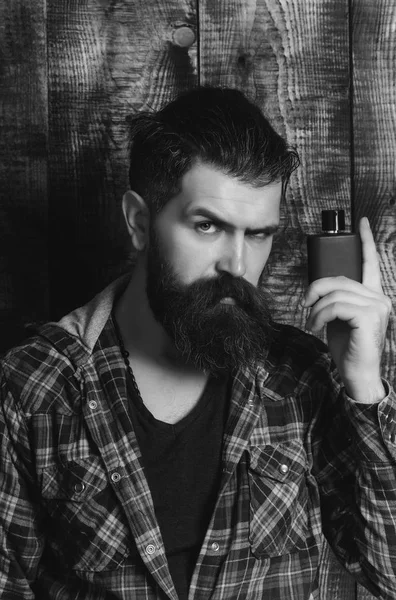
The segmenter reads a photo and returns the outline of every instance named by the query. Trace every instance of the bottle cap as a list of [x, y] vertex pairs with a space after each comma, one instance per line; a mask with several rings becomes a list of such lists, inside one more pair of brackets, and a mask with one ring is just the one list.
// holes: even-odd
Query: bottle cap
[[322, 230], [325, 232], [338, 233], [336, 232], [345, 230], [345, 214], [344, 210], [322, 210]]

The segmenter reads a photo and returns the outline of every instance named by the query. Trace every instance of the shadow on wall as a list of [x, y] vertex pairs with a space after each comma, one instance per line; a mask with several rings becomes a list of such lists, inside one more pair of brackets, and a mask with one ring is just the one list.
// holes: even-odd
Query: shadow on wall
[[8, 202], [7, 206], [2, 208], [0, 215], [0, 277], [2, 281], [0, 287], [2, 294], [0, 298], [0, 352], [4, 352], [8, 348], [17, 343], [27, 335], [25, 326], [28, 322], [45, 320], [48, 316], [47, 252], [47, 233], [46, 224], [42, 222], [34, 212], [24, 207], [22, 211], [16, 203]]

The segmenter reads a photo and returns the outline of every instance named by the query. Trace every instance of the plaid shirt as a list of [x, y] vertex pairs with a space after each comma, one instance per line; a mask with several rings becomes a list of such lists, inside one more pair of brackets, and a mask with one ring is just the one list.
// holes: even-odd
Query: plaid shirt
[[[234, 376], [228, 420], [223, 441], [222, 478], [217, 502], [192, 577], [189, 600], [238, 600], [299, 600], [319, 598], [318, 571], [325, 535], [342, 562], [360, 582], [386, 600], [396, 598], [396, 505], [395, 446], [396, 399], [392, 390], [378, 406], [358, 405], [346, 397], [335, 375], [325, 346], [315, 338], [289, 326], [278, 326], [269, 354], [251, 370], [240, 371]], [[9, 352], [2, 361], [0, 427], [0, 597], [7, 599], [151, 600], [167, 598], [177, 600], [131, 420], [126, 390], [126, 372], [111, 318], [111, 308], [120, 282], [116, 282], [88, 304], [57, 323], [45, 325], [37, 336]]]

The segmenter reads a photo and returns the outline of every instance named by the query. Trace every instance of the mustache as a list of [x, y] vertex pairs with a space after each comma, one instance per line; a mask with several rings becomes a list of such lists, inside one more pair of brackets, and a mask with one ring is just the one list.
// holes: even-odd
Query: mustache
[[233, 298], [237, 306], [243, 309], [247, 309], [257, 305], [261, 305], [264, 300], [268, 303], [268, 294], [257, 288], [244, 279], [240, 278], [236, 278], [226, 273], [222, 273], [215, 277], [198, 280], [186, 286], [172, 290], [179, 293], [185, 293], [194, 299], [194, 303], [200, 303], [203, 309], [208, 308], [212, 308], [219, 303], [221, 299], [228, 297]]

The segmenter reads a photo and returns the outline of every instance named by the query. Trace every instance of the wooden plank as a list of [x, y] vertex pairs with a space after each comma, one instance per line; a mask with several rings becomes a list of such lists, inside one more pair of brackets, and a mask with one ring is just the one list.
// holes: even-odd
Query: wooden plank
[[0, 4], [0, 50], [1, 58], [0, 87], [2, 91], [0, 99], [0, 273], [0, 352], [15, 343], [23, 334], [24, 322], [38, 321], [48, 319], [47, 213], [47, 140], [48, 136], [47, 115], [46, 54], [45, 0], [38, 0], [32, 3], [27, 0], [4, 0]]
[[51, 282], [51, 312], [55, 318], [87, 300], [126, 266], [125, 257], [126, 237], [120, 211], [120, 201], [127, 186], [127, 115], [143, 109], [156, 109], [176, 93], [197, 83], [196, 44], [179, 30], [183, 25], [195, 32], [196, 26], [195, 0], [169, 0], [165, 3], [160, 0], [125, 2], [118, 0], [112, 2], [48, 0], [49, 82], [50, 120], [51, 135], [49, 153], [50, 158]]
[[[224, 0], [220, 1], [200, 0], [200, 50], [201, 82], [215, 85], [227, 85], [241, 89], [260, 105], [278, 131], [287, 137], [290, 144], [298, 149], [301, 159], [301, 167], [292, 178], [284, 209], [284, 233], [275, 241], [266, 283], [273, 291], [276, 301], [275, 316], [278, 320], [304, 328], [307, 313], [300, 308], [300, 301], [306, 287], [306, 234], [319, 232], [320, 228], [321, 209], [345, 208], [350, 227], [351, 203], [350, 121], [349, 108], [349, 53], [348, 0], [306, 0], [300, 3], [293, 0]], [[355, 600], [355, 582], [338, 564], [327, 546], [320, 572], [321, 597], [348, 600]]]
[[276, 318], [304, 328], [307, 313], [301, 309], [299, 303], [306, 286], [306, 234], [320, 232], [321, 209], [344, 208], [350, 215], [350, 173], [348, 80], [349, 76], [347, 0], [306, 1], [284, 0], [225, 0], [213, 3], [209, 0], [200, 0], [200, 52], [201, 80], [205, 83], [229, 85], [243, 90], [262, 107], [274, 126], [298, 151], [301, 157], [302, 165], [292, 178], [284, 210], [285, 233], [276, 239], [270, 263], [268, 283], [276, 297]]
[[[396, 262], [395, 255], [396, 221], [395, 209], [396, 193], [395, 175], [396, 159], [396, 89], [395, 54], [396, 6], [394, 0], [381, 0], [380, 4], [372, 0], [354, 0], [352, 4], [353, 12], [353, 44], [354, 100], [353, 104], [355, 173], [355, 199], [357, 216], [367, 216], [370, 220], [377, 244], [381, 267], [385, 292], [395, 303], [396, 293]], [[383, 364], [385, 376], [394, 385], [396, 381], [396, 330], [395, 311], [393, 311], [389, 327]]]
[[[352, 9], [353, 87], [354, 91], [353, 99], [355, 195], [356, 213], [358, 217], [365, 215], [369, 218], [377, 244], [385, 292], [394, 302], [396, 297], [396, 271], [395, 248], [396, 230], [395, 207], [396, 192], [395, 183], [396, 149], [396, 78], [394, 57], [395, 50], [394, 33], [396, 29], [396, 6], [394, 0], [352, 0]], [[390, 320], [383, 363], [384, 373], [388, 380], [395, 386], [396, 364], [396, 330], [395, 311]], [[358, 600], [374, 600], [374, 596], [358, 585]]]

